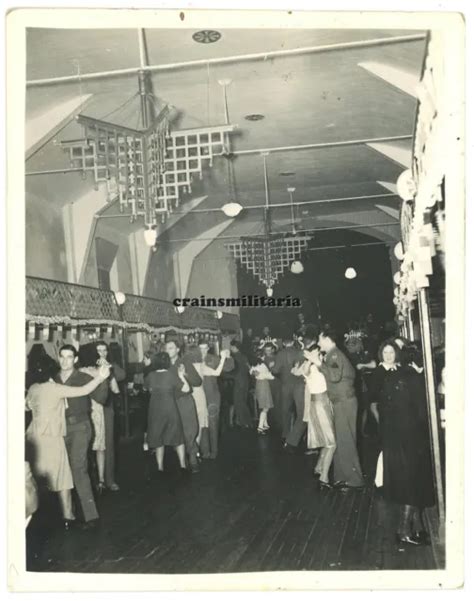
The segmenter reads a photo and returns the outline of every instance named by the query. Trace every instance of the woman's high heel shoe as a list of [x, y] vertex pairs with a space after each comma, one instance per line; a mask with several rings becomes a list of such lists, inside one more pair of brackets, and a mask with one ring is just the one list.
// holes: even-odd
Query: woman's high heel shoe
[[69, 530], [73, 528], [76, 523], [76, 518], [71, 518], [73, 519], [63, 519], [63, 526], [65, 530]]
[[431, 545], [431, 542], [430, 537], [428, 532], [424, 530], [420, 530], [422, 531], [415, 532], [412, 536], [413, 540], [417, 541], [419, 544], [427, 546]]
[[319, 485], [322, 490], [333, 490], [334, 487], [328, 482], [324, 482], [326, 481], [319, 480]]
[[420, 546], [421, 542], [418, 541], [418, 540], [411, 536], [407, 535], [402, 536], [398, 534], [396, 536], [396, 542], [399, 544], [403, 544], [416, 546]]

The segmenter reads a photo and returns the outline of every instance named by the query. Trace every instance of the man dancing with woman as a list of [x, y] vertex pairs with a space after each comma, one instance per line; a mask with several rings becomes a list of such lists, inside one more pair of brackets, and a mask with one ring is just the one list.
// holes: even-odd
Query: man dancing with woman
[[336, 443], [333, 408], [327, 392], [326, 380], [320, 369], [322, 364], [318, 349], [304, 351], [305, 361], [299, 366], [295, 366], [292, 371], [294, 375], [302, 375], [305, 380], [305, 400], [303, 420], [307, 423], [307, 443], [310, 450], [321, 449], [317, 463], [314, 469], [314, 474], [319, 480], [320, 487], [324, 489], [333, 489], [329, 481], [329, 472], [336, 449]]

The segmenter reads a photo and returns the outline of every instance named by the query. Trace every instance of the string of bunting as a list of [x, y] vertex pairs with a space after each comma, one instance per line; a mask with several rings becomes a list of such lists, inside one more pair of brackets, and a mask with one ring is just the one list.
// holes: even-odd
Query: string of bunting
[[90, 327], [91, 326], [109, 326], [144, 331], [150, 334], [172, 331], [182, 334], [186, 334], [191, 332], [208, 333], [217, 333], [217, 329], [202, 328], [196, 327], [182, 328], [174, 326], [151, 326], [146, 323], [130, 323], [125, 321], [113, 320], [99, 320], [95, 319], [81, 320], [70, 318], [66, 316], [35, 316], [26, 314], [26, 320], [30, 328], [34, 324], [46, 326], [53, 325], [61, 326], [65, 325]]

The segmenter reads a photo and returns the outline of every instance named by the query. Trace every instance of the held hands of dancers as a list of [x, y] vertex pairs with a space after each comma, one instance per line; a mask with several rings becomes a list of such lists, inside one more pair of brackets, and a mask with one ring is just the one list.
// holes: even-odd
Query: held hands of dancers
[[186, 371], [185, 367], [183, 364], [179, 364], [177, 368], [178, 377], [183, 380], [184, 380]]
[[230, 356], [230, 350], [226, 349], [222, 349], [220, 352], [220, 355], [221, 359], [228, 359]]

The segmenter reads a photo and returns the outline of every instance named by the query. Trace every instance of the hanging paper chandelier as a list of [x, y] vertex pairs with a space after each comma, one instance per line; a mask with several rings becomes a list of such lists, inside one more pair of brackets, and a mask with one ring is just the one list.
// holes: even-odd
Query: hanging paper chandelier
[[147, 128], [135, 129], [81, 115], [75, 117], [84, 130], [84, 139], [62, 142], [61, 146], [68, 151], [72, 167], [80, 169], [84, 175], [92, 171], [95, 187], [101, 182], [106, 182], [109, 190], [109, 203], [118, 199], [121, 212], [129, 214], [131, 222], [136, 221], [139, 216], [144, 218], [145, 226], [152, 227], [156, 225], [158, 215], [163, 222], [179, 204], [180, 196], [183, 191], [190, 193], [193, 178], [196, 174], [202, 179], [204, 165], [213, 166], [213, 157], [227, 152], [228, 136], [237, 126], [229, 124], [174, 131], [170, 131], [170, 121], [171, 107], [166, 106], [151, 122]]
[[[202, 179], [204, 166], [211, 166], [215, 155], [226, 155], [229, 144], [229, 135], [237, 126], [229, 124], [227, 116], [225, 125], [210, 126], [174, 131], [169, 130], [174, 107], [167, 105], [155, 116], [157, 98], [147, 90], [151, 89], [150, 73], [141, 71], [138, 78], [139, 90], [128, 102], [140, 95], [141, 105], [137, 112], [142, 119], [142, 129], [128, 127], [114, 123], [81, 115], [75, 118], [84, 129], [84, 139], [61, 142], [61, 146], [68, 151], [72, 167], [81, 170], [84, 178], [88, 172], [92, 172], [96, 189], [101, 182], [107, 182], [108, 202], [119, 201], [120, 211], [129, 216], [132, 223], [142, 216], [148, 229], [156, 226], [158, 215], [163, 222], [178, 205], [183, 191], [190, 194], [193, 178], [196, 174]], [[122, 106], [108, 114], [116, 113]]]
[[272, 233], [266, 159], [267, 153], [263, 153], [265, 194], [264, 223], [264, 232], [263, 236], [242, 237], [238, 242], [234, 242], [226, 245], [227, 248], [246, 270], [253, 274], [267, 290], [272, 289], [286, 269], [294, 262], [298, 260], [306, 248], [311, 236], [297, 235], [293, 221], [293, 235], [289, 236], [279, 233]]

